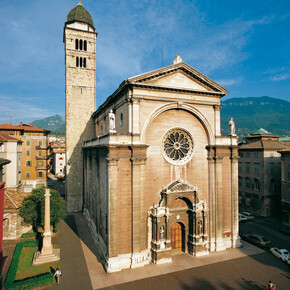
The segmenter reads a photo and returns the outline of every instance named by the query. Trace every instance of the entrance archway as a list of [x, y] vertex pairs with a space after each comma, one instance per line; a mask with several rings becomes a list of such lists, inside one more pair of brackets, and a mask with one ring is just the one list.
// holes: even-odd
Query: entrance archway
[[172, 251], [177, 252], [181, 251], [185, 251], [185, 228], [183, 224], [181, 223], [176, 223], [172, 225], [171, 230], [171, 245]]

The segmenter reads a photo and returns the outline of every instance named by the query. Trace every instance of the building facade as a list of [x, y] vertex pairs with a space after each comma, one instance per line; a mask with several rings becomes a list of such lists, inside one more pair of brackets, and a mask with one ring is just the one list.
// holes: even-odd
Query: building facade
[[65, 176], [65, 167], [66, 161], [65, 156], [66, 158], [65, 149], [65, 144], [57, 144], [53, 142], [50, 145], [50, 159], [52, 168], [51, 169], [52, 174], [53, 174], [58, 178], [64, 178]]
[[278, 136], [271, 135], [271, 134], [262, 128], [253, 134], [243, 137], [247, 140], [239, 145], [239, 193], [240, 207], [245, 210], [249, 210], [254, 212], [263, 216], [268, 216], [280, 212], [281, 190], [281, 154], [277, 151], [288, 147], [284, 143], [278, 140]]
[[22, 144], [23, 142], [9, 135], [3, 134], [0, 133], [0, 158], [7, 159], [11, 161], [8, 165], [3, 168], [2, 177], [4, 183], [5, 181], [5, 188], [9, 190], [16, 191], [22, 191]]
[[[69, 12], [65, 26], [66, 89], [67, 167], [67, 187], [66, 194], [70, 211], [82, 209], [94, 239], [101, 252], [107, 272], [113, 272], [128, 268], [140, 267], [152, 262], [157, 264], [170, 262], [173, 253], [182, 251], [194, 256], [206, 255], [212, 252], [240, 246], [240, 239], [238, 233], [238, 156], [237, 137], [233, 129], [229, 137], [221, 137], [220, 119], [221, 99], [228, 91], [184, 62], [179, 56], [169, 66], [125, 80], [113, 94], [90, 117], [89, 112], [93, 107], [95, 99], [95, 83], [92, 79], [95, 75], [95, 58], [86, 61], [84, 66], [84, 59], [89, 57], [88, 53], [95, 54], [95, 36], [92, 18], [80, 3]], [[87, 52], [80, 49], [80, 40], [87, 40]]]
[[290, 229], [290, 150], [289, 148], [280, 151], [281, 157], [281, 190], [282, 194], [281, 198], [282, 214], [282, 224]]
[[30, 123], [29, 125], [20, 123], [20, 125], [0, 124], [0, 134], [8, 135], [19, 140], [23, 142], [22, 145], [22, 178], [24, 189], [24, 191], [30, 191], [34, 188], [41, 186], [46, 186], [47, 179], [47, 175], [49, 168], [49, 154], [48, 149], [49, 149], [47, 136], [50, 131], [34, 126]]

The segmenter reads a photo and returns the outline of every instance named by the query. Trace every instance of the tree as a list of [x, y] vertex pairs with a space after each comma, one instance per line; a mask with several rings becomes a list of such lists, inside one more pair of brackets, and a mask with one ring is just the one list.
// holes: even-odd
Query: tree
[[[27, 197], [23, 199], [21, 208], [19, 214], [23, 219], [22, 223], [25, 225], [32, 225], [36, 230], [40, 226], [44, 227], [44, 199], [45, 187], [40, 187], [42, 188], [33, 189], [32, 194]], [[52, 225], [58, 224], [57, 223], [66, 217], [66, 202], [62, 198], [57, 190], [50, 190], [51, 197], [50, 198], [50, 221]]]

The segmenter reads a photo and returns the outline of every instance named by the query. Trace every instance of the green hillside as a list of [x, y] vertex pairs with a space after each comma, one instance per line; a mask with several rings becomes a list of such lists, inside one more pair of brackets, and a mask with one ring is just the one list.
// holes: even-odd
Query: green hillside
[[242, 136], [253, 132], [262, 127], [273, 134], [281, 136], [290, 136], [290, 102], [265, 96], [265, 97], [234, 98], [222, 102], [221, 119], [222, 135], [229, 135], [229, 127], [228, 123], [231, 117], [233, 117], [236, 124], [237, 135]]
[[65, 134], [65, 123], [64, 119], [60, 116], [59, 115], [55, 115], [50, 117], [32, 122], [32, 124], [44, 129], [50, 130], [52, 132], [49, 134], [54, 134], [62, 136], [66, 135]]

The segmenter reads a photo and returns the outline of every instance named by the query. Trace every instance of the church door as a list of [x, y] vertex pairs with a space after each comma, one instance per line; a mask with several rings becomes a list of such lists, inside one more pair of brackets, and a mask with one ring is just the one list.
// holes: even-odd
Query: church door
[[182, 224], [176, 223], [171, 227], [171, 244], [172, 250], [179, 251], [183, 250], [184, 246], [183, 245], [184, 242], [183, 239], [184, 233], [183, 235], [184, 230], [181, 225]]

